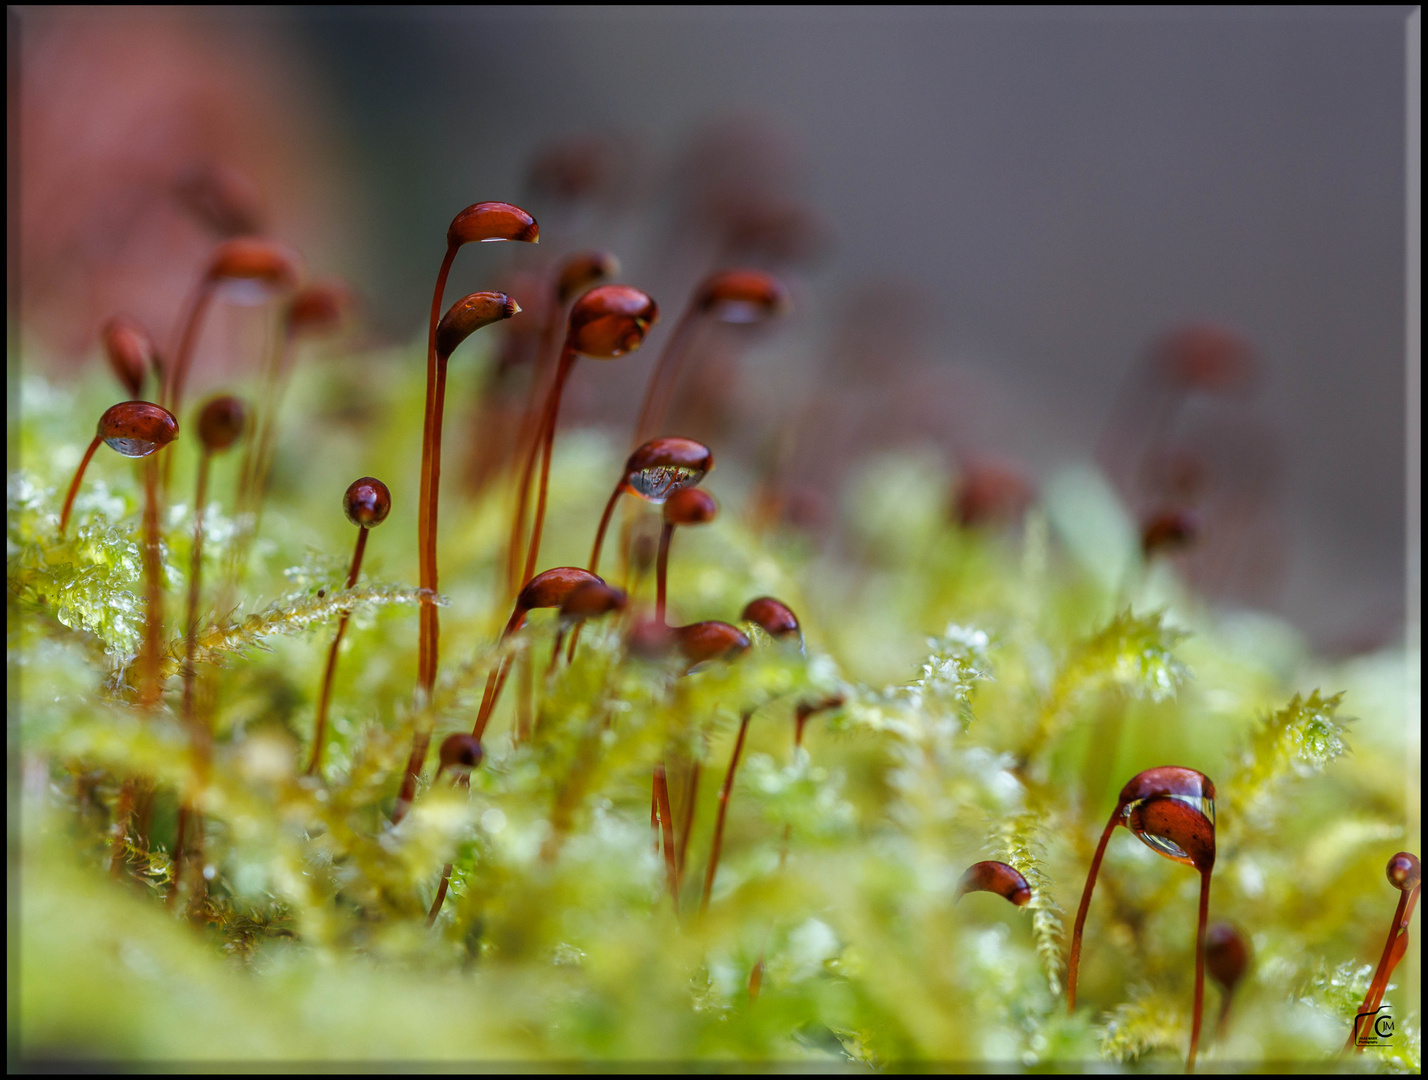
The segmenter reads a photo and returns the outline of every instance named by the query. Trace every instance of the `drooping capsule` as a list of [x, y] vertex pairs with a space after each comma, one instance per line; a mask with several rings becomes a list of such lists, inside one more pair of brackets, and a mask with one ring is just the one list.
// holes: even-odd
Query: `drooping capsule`
[[440, 770], [445, 771], [467, 771], [479, 767], [484, 758], [484, 751], [479, 740], [468, 733], [454, 733], [443, 740], [439, 749]]
[[111, 406], [101, 417], [95, 433], [103, 442], [122, 456], [133, 458], [146, 457], [172, 442], [178, 435], [178, 424], [172, 413], [157, 404], [143, 401], [128, 401]]
[[472, 242], [514, 241], [534, 243], [539, 242], [539, 228], [534, 218], [520, 207], [504, 202], [488, 201], [470, 205], [455, 216], [448, 230], [448, 245], [453, 248]]
[[1147, 520], [1142, 529], [1142, 551], [1147, 558], [1160, 552], [1180, 550], [1190, 546], [1195, 542], [1200, 530], [1198, 517], [1190, 511], [1170, 509], [1156, 513]]
[[246, 404], [238, 397], [231, 395], [220, 395], [208, 401], [200, 412], [197, 425], [199, 440], [204, 450], [209, 453], [217, 453], [227, 450], [239, 440], [246, 431], [249, 415]]
[[574, 622], [622, 610], [627, 606], [628, 598], [625, 591], [608, 585], [602, 581], [597, 580], [583, 582], [572, 589], [560, 604], [560, 615], [563, 620]]
[[150, 334], [140, 323], [126, 316], [118, 315], [107, 321], [100, 334], [105, 356], [116, 376], [132, 398], [137, 399], [141, 392], [144, 379], [148, 371], [154, 370], [157, 375], [157, 349]]
[[301, 275], [301, 260], [292, 249], [277, 241], [259, 237], [238, 237], [220, 244], [210, 258], [205, 274], [206, 280], [213, 284], [233, 283], [248, 286], [231, 292], [231, 298], [241, 302], [260, 302], [273, 293], [286, 291], [295, 288]]
[[589, 251], [573, 255], [562, 264], [557, 275], [555, 293], [557, 303], [562, 306], [580, 293], [601, 281], [620, 274], [620, 261], [611, 253], [603, 251]]
[[1252, 387], [1256, 372], [1253, 351], [1243, 336], [1229, 328], [1209, 323], [1200, 323], [1177, 328], [1164, 336], [1155, 348], [1165, 377], [1181, 388], [1215, 394], [1242, 392]]
[[985, 891], [997, 894], [1018, 907], [1027, 905], [1031, 898], [1031, 890], [1023, 875], [1010, 865], [997, 861], [984, 861], [973, 864], [966, 870], [959, 881], [956, 895], [958, 900], [969, 891]]
[[955, 514], [959, 524], [966, 528], [989, 525], [1005, 525], [1017, 523], [1023, 516], [1035, 497], [1034, 485], [1021, 470], [1007, 463], [983, 459], [968, 463], [959, 478], [955, 496]]
[[671, 436], [655, 439], [642, 445], [627, 458], [622, 484], [624, 489], [649, 502], [659, 506], [676, 491], [699, 484], [713, 466], [713, 457], [707, 446], [692, 439]]
[[735, 323], [753, 323], [785, 313], [788, 306], [788, 292], [778, 279], [763, 270], [734, 269], [716, 273], [702, 284], [697, 295], [697, 304], [700, 310], [724, 322]]
[[1211, 976], [1222, 988], [1227, 995], [1232, 992], [1248, 968], [1250, 957], [1249, 945], [1243, 935], [1231, 924], [1217, 921], [1209, 926], [1206, 937], [1206, 965]]
[[288, 333], [293, 336], [302, 336], [330, 332], [340, 325], [352, 306], [352, 295], [345, 285], [336, 281], [314, 282], [297, 291], [287, 309], [286, 324]]
[[749, 648], [750, 642], [747, 636], [736, 627], [721, 621], [705, 621], [672, 628], [670, 632], [677, 647], [692, 666], [718, 659], [731, 659]]
[[631, 286], [608, 284], [595, 287], [580, 297], [573, 306], [568, 321], [568, 343], [573, 352], [599, 359], [617, 358], [638, 349], [650, 328], [659, 320], [659, 306], [645, 293]]
[[787, 636], [801, 636], [801, 629], [797, 618], [789, 607], [773, 597], [763, 596], [750, 601], [745, 607], [741, 615], [742, 620], [756, 623], [768, 634], [775, 639]]
[[448, 359], [454, 351], [470, 334], [491, 323], [510, 318], [521, 311], [520, 305], [505, 293], [487, 291], [470, 294], [453, 304], [439, 322], [436, 332], [436, 355], [442, 361]]

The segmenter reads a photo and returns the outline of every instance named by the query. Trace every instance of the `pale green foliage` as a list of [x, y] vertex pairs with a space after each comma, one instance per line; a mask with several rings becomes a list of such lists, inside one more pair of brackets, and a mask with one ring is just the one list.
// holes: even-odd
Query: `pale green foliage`
[[[882, 457], [851, 483], [842, 503], [864, 551], [832, 557], [792, 533], [758, 531], [743, 519], [735, 453], [705, 482], [723, 504], [719, 520], [677, 543], [669, 574], [673, 620], [733, 619], [751, 597], [771, 592], [799, 611], [808, 652], [755, 632], [747, 655], [685, 674], [680, 664], [629, 658], [618, 622], [587, 624], [574, 663], [551, 665], [554, 617], [543, 610], [500, 647], [495, 640], [510, 611], [500, 579], [509, 508], [501, 493], [470, 500], [450, 471], [441, 514], [442, 668], [429, 709], [416, 705], [415, 481], [424, 394], [419, 354], [299, 366], [283, 419], [271, 497], [250, 548], [232, 517], [232, 457], [215, 466], [197, 643], [196, 720], [214, 733], [210, 759], [183, 716], [180, 615], [192, 544], [192, 508], [176, 493], [164, 521], [164, 699], [145, 713], [130, 693], [145, 611], [135, 471], [111, 457], [85, 485], [68, 539], [56, 537], [58, 499], [87, 434], [74, 419], [112, 404], [103, 385], [60, 391], [26, 381], [21, 469], [9, 476], [7, 571], [21, 872], [17, 1042], [32, 1056], [162, 1063], [247, 1061], [785, 1063], [807, 1067], [1177, 1065], [1188, 1044], [1196, 876], [1117, 832], [1087, 924], [1076, 1014], [1064, 1008], [1067, 926], [1113, 791], [1141, 769], [1175, 762], [1204, 770], [1218, 785], [1220, 850], [1210, 910], [1254, 936], [1257, 964], [1235, 996], [1246, 1017], [1220, 1062], [1325, 1065], [1397, 897], [1382, 879], [1386, 856], [1418, 842], [1404, 827], [1406, 739], [1384, 707], [1353, 706], [1374, 738], [1346, 757], [1337, 697], [1290, 697], [1301, 682], [1339, 677], [1282, 648], [1271, 664], [1189, 596], [1120, 597], [1079, 568], [1036, 511], [1021, 535], [965, 531], [945, 522], [941, 468], [929, 458]], [[553, 465], [546, 565], [579, 563], [625, 447], [611, 436], [560, 431]], [[448, 733], [470, 730], [491, 667], [505, 655], [530, 662], [529, 737], [515, 739], [526, 677], [517, 663], [468, 789], [434, 777], [434, 749]], [[339, 506], [342, 490], [365, 471], [393, 488], [393, 518], [370, 535], [362, 580], [341, 589], [354, 535]], [[676, 911], [649, 823], [655, 763], [665, 765], [676, 824], [694, 807]], [[340, 612], [350, 611], [321, 776], [307, 777], [317, 687]], [[986, 856], [1013, 864], [1033, 887], [1024, 909], [985, 893], [952, 903], [962, 870]], [[178, 807], [186, 800], [202, 815], [202, 890], [191, 874], [168, 910]], [[720, 794], [742, 715], [750, 718], [707, 913], [697, 914]], [[1403, 1040], [1376, 1067], [1417, 1067], [1416, 963], [1394, 976]], [[411, 814], [389, 823], [417, 725], [432, 725], [431, 753]], [[174, 492], [192, 492], [192, 440], [176, 443]], [[796, 706], [845, 698], [814, 716], [794, 750]], [[426, 916], [448, 860], [451, 890], [433, 928]], [[115, 808], [128, 795], [140, 809], [120, 836]], [[451, 461], [469, 433], [448, 422]]]
[[1187, 676], [1186, 668], [1173, 654], [1174, 646], [1186, 636], [1185, 632], [1165, 627], [1163, 611], [1139, 617], [1127, 609], [1117, 614], [1109, 624], [1076, 646], [1060, 677], [1063, 683], [1075, 685], [1081, 691], [1105, 685], [1115, 686], [1133, 697], [1145, 697], [1156, 702], [1173, 697]]
[[[195, 635], [195, 660], [204, 663], [218, 663], [230, 656], [240, 656], [251, 647], [264, 648], [263, 639], [275, 636], [300, 634], [318, 624], [332, 621], [345, 610], [355, 613], [387, 605], [420, 603], [420, 590], [392, 585], [376, 585], [336, 591], [320, 596], [301, 593], [290, 596], [237, 622], [223, 623], [203, 628]], [[186, 639], [181, 636], [173, 639], [164, 649], [164, 675], [177, 673], [186, 648]]]
[[1032, 912], [1033, 932], [1038, 954], [1045, 969], [1050, 993], [1054, 996], [1060, 993], [1062, 985], [1064, 939], [1063, 912], [1055, 897], [1053, 882], [1044, 869], [1044, 844], [1040, 835], [1045, 826], [1046, 814], [1024, 813], [1011, 817], [1001, 826], [997, 842], [990, 847], [992, 857], [1009, 865], [1021, 873], [1032, 890], [1032, 897], [1026, 906]]
[[[53, 508], [54, 491], [40, 488], [26, 472], [10, 475], [7, 485], [7, 580], [10, 596], [31, 610], [44, 611], [64, 626], [93, 635], [96, 644], [119, 666], [138, 652], [145, 602], [142, 596], [140, 546], [128, 532], [112, 527], [104, 511], [76, 515], [78, 522], [64, 539], [56, 541], [57, 516]], [[124, 512], [124, 501], [108, 499], [106, 490], [96, 483], [88, 495], [111, 511]], [[76, 501], [82, 512], [87, 506]]]
[[1189, 1019], [1185, 1008], [1159, 994], [1143, 992], [1132, 994], [1132, 1000], [1117, 1006], [1112, 1012], [1102, 1032], [1101, 1047], [1103, 1055], [1118, 1062], [1134, 1061], [1150, 1051], [1176, 1049], [1188, 1039]]
[[1240, 756], [1231, 791], [1246, 821], [1255, 820], [1266, 812], [1265, 804], [1277, 782], [1289, 776], [1307, 777], [1320, 773], [1329, 763], [1350, 752], [1346, 739], [1348, 721], [1340, 720], [1335, 715], [1342, 698], [1342, 693], [1324, 697], [1316, 689], [1306, 699], [1296, 694], [1287, 706], [1272, 713], [1258, 725], [1248, 745]]

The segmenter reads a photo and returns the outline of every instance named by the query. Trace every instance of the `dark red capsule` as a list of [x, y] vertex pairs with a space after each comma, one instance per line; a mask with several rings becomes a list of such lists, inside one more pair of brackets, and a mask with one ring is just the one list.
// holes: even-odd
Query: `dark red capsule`
[[362, 477], [352, 483], [344, 494], [344, 510], [349, 520], [356, 526], [370, 528], [382, 523], [390, 513], [391, 503], [389, 490], [383, 482], [372, 477]]

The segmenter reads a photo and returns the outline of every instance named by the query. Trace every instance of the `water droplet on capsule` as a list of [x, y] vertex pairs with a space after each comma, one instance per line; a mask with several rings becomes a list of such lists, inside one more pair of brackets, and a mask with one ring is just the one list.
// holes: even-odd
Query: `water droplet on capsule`
[[676, 491], [698, 484], [706, 474], [704, 471], [680, 466], [655, 466], [630, 474], [627, 480], [628, 486], [633, 493], [656, 505], [662, 504]]
[[178, 433], [178, 423], [169, 411], [153, 403], [138, 401], [128, 401], [113, 406], [101, 416], [97, 431], [107, 446], [123, 456], [133, 458], [146, 457], [174, 440]]

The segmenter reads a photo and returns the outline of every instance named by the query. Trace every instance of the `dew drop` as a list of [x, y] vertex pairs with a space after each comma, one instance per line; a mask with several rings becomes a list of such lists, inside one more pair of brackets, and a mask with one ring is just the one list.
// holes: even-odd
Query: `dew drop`
[[112, 437], [104, 440], [107, 446], [123, 456], [131, 458], [142, 458], [151, 454], [159, 447], [154, 441], [131, 437]]
[[632, 492], [655, 505], [661, 505], [676, 491], [698, 484], [705, 475], [704, 471], [673, 465], [663, 465], [635, 471], [629, 475], [627, 482]]

